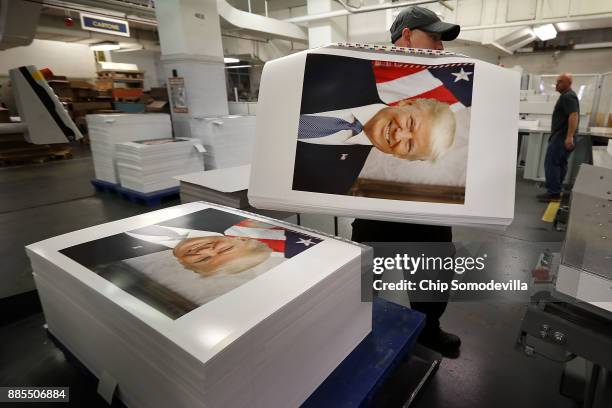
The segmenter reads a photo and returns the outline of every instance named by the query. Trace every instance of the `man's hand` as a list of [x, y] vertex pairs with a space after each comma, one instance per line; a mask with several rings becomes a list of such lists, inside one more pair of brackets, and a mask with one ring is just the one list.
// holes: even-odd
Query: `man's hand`
[[579, 117], [577, 112], [571, 112], [568, 117], [568, 128], [564, 145], [566, 150], [570, 151], [574, 150], [575, 146], [573, 140], [574, 135], [578, 126]]

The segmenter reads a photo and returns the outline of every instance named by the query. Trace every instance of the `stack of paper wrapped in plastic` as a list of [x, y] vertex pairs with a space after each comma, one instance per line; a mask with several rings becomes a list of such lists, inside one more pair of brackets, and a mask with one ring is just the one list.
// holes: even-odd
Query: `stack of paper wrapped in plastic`
[[235, 208], [248, 208], [247, 191], [250, 173], [250, 165], [230, 167], [221, 169], [209, 170], [185, 174], [175, 177], [180, 183], [180, 190], [181, 202], [205, 201]]
[[240, 166], [250, 164], [252, 156], [255, 137], [255, 126], [256, 120], [255, 116], [229, 115], [197, 118], [191, 125], [191, 133], [192, 137], [199, 138], [206, 149], [205, 158], [206, 170]]
[[119, 183], [115, 158], [115, 144], [120, 143], [141, 140], [172, 138], [172, 129], [170, 115], [159, 113], [147, 113], [145, 114], [94, 114], [85, 116], [87, 123], [96, 179], [112, 183]]
[[187, 172], [204, 171], [204, 161], [203, 157], [204, 149], [198, 139], [176, 138], [178, 139], [166, 138], [160, 139], [142, 140], [116, 144], [116, 162], [121, 186], [128, 189], [144, 193], [148, 193], [179, 186], [179, 182], [173, 177]]

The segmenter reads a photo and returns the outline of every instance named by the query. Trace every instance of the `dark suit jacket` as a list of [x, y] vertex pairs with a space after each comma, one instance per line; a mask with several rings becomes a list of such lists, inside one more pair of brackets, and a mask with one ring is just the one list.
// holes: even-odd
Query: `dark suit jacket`
[[346, 195], [358, 176], [372, 147], [365, 145], [322, 145], [298, 141], [296, 154], [293, 183], [293, 190]]
[[331, 55], [309, 54], [306, 60], [300, 114], [310, 114], [357, 107], [378, 103], [383, 103], [380, 99], [377, 89], [371, 60]]
[[[343, 109], [348, 109], [382, 102], [378, 95], [371, 61], [369, 60], [332, 55], [308, 54], [306, 61], [301, 106], [301, 114], [310, 114]], [[293, 190], [345, 195], [357, 178], [372, 147], [364, 145], [321, 145], [303, 142], [297, 143], [293, 183]]]

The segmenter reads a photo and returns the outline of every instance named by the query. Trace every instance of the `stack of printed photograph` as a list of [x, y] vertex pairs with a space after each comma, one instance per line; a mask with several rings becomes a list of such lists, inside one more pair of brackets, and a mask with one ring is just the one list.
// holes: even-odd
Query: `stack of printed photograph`
[[181, 202], [205, 201], [235, 208], [247, 208], [248, 204], [247, 191], [250, 173], [250, 165], [231, 167], [220, 169], [203, 171], [186, 174], [175, 177], [180, 183], [180, 190]]
[[202, 118], [191, 126], [192, 137], [199, 138], [206, 149], [205, 158], [206, 170], [246, 165], [251, 163], [252, 152], [255, 140], [256, 116], [228, 115], [224, 116], [210, 117]]
[[118, 174], [121, 186], [128, 189], [144, 193], [152, 192], [167, 189], [173, 187], [178, 187], [179, 183], [174, 177], [186, 171], [188, 172], [203, 171], [204, 167], [203, 149], [198, 139], [176, 138], [142, 140], [116, 144], [116, 161]]
[[100, 386], [109, 401], [116, 384], [116, 393], [127, 406], [162, 406], [267, 407], [300, 405], [371, 330], [371, 303], [361, 300], [361, 267], [370, 268], [372, 260], [370, 248], [303, 229], [289, 224], [225, 207], [202, 203], [189, 203], [85, 229], [42, 241], [27, 247], [49, 331], [100, 380]]
[[393, 47], [338, 44], [295, 54], [266, 63], [259, 92], [256, 141], [248, 196], [251, 205], [258, 208], [329, 214], [391, 221], [495, 227], [505, 227], [513, 220], [516, 160], [517, 140], [520, 76], [518, 72], [475, 59], [447, 52]]
[[170, 115], [164, 114], [146, 113], [148, 114], [95, 114], [86, 116], [89, 137], [93, 160], [96, 179], [112, 183], [119, 183], [115, 158], [116, 151], [114, 146], [118, 143], [149, 139], [158, 139], [172, 137]]

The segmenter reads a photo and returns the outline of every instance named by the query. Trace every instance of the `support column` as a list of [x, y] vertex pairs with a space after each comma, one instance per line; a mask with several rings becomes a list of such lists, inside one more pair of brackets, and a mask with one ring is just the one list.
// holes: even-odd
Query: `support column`
[[[347, 16], [343, 16], [329, 19], [313, 21], [309, 23], [308, 32], [309, 48], [320, 47], [335, 42], [343, 42], [347, 41]], [[319, 14], [337, 10], [343, 7], [332, 0], [307, 0], [307, 10], [308, 14]]]
[[178, 76], [184, 78], [185, 84], [188, 113], [171, 113], [176, 136], [183, 137], [191, 137], [193, 125], [199, 122], [198, 117], [228, 114], [227, 96], [220, 23], [215, 0], [156, 0], [156, 13], [162, 54], [161, 59], [165, 78], [172, 77], [175, 69]]

